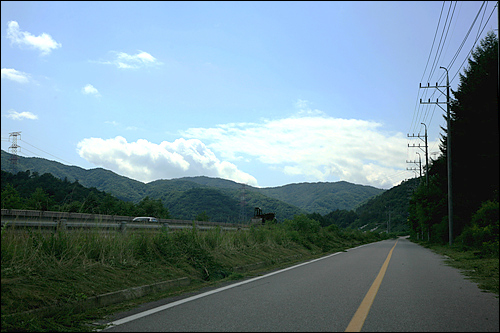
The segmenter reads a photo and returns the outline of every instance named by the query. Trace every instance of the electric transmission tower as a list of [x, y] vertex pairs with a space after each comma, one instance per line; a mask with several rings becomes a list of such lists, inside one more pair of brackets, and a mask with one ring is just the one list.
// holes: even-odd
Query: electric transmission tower
[[21, 134], [20, 130], [19, 132], [13, 132], [9, 133], [9, 140], [12, 136], [12, 143], [10, 147], [8, 148], [11, 155], [10, 160], [13, 173], [15, 174], [17, 170], [17, 160], [18, 162], [17, 148], [21, 148], [21, 147], [17, 145], [17, 136], [20, 136]]

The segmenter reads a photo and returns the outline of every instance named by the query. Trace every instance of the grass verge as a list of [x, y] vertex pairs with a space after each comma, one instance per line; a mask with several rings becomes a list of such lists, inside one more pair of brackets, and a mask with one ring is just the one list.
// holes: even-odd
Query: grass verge
[[412, 241], [421, 245], [437, 253], [447, 257], [446, 264], [447, 264], [460, 270], [462, 274], [472, 281], [476, 283], [481, 290], [485, 292], [490, 292], [496, 294], [498, 299], [499, 293], [499, 260], [498, 256], [486, 256], [479, 250], [474, 250], [470, 249], [466, 250], [462, 249], [458, 246], [454, 246], [435, 244], [424, 241], [419, 241], [412, 239]]
[[[38, 331], [70, 331], [75, 332], [95, 330], [103, 326], [92, 324], [118, 311], [124, 311], [140, 304], [214, 285], [231, 280], [237, 280], [258, 272], [286, 266], [305, 260], [387, 238], [384, 234], [340, 230], [334, 226], [323, 228], [319, 227], [319, 223], [304, 216], [299, 216], [280, 225], [267, 225], [234, 232], [225, 232], [218, 228], [200, 232], [195, 228], [176, 231], [119, 233], [94, 230], [48, 232], [39, 230], [1, 229], [1, 331]], [[191, 284], [185, 287], [178, 287], [107, 307], [78, 311], [78, 301], [98, 295], [185, 277], [190, 278]], [[57, 309], [43, 315], [25, 312], [50, 306]], [[241, 267], [255, 267], [250, 271], [241, 270]]]

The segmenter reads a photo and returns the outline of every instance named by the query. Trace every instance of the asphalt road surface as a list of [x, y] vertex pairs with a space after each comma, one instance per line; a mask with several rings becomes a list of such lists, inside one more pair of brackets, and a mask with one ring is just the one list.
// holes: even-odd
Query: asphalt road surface
[[396, 240], [387, 240], [358, 247], [254, 278], [229, 283], [221, 287], [204, 290], [147, 304], [128, 312], [116, 314], [106, 331], [114, 332], [165, 331], [263, 331], [267, 332], [290, 331], [433, 331], [499, 331], [499, 300], [494, 294], [481, 292], [477, 285], [467, 279], [456, 269], [446, 265], [443, 257], [404, 238]]

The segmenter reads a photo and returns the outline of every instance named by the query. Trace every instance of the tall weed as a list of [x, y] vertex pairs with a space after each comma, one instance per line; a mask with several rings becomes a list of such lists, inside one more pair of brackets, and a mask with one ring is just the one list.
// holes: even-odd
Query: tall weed
[[[194, 228], [172, 231], [164, 230], [155, 232], [129, 231], [124, 233], [93, 230], [78, 230], [50, 232], [40, 230], [2, 229], [1, 238], [2, 314], [15, 313], [50, 305], [66, 303], [100, 294], [181, 277], [189, 277], [194, 281], [213, 281], [236, 275], [233, 268], [258, 263], [278, 263], [283, 258], [300, 256], [316, 255], [350, 245], [341, 231], [332, 227], [317, 229], [316, 222], [300, 216], [288, 223], [258, 226], [232, 232], [223, 231], [218, 227], [205, 232]], [[374, 236], [361, 238], [356, 234], [360, 242]]]

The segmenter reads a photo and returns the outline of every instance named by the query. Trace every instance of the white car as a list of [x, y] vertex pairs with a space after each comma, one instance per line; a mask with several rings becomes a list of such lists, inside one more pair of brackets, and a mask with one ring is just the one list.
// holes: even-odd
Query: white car
[[154, 223], [158, 223], [158, 220], [154, 217], [136, 217], [131, 221], [134, 222], [139, 222]]

